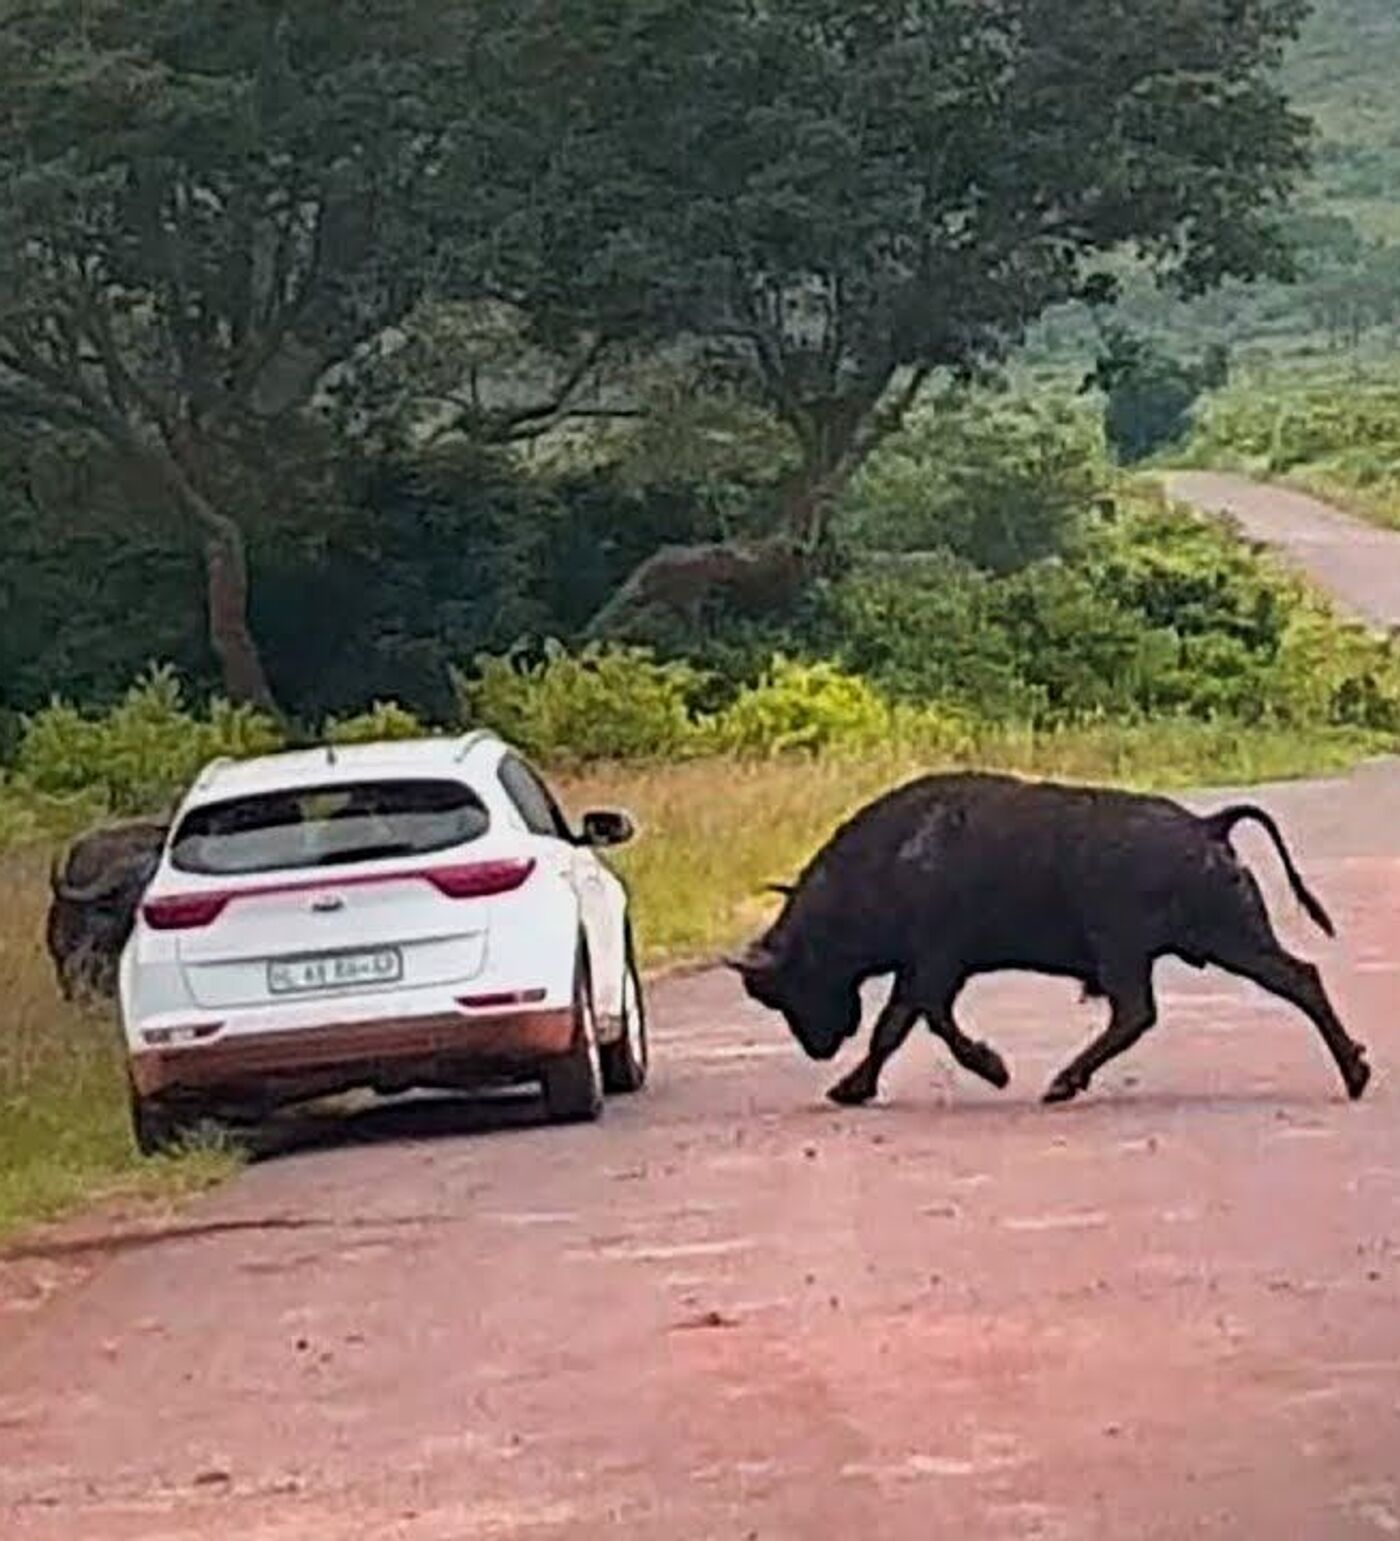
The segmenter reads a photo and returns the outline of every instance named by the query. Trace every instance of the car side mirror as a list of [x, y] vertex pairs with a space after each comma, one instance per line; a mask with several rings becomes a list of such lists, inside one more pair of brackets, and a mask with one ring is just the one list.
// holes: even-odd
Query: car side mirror
[[633, 839], [636, 831], [631, 819], [625, 812], [608, 810], [595, 810], [586, 813], [582, 820], [580, 844], [595, 848], [616, 847], [627, 843]]

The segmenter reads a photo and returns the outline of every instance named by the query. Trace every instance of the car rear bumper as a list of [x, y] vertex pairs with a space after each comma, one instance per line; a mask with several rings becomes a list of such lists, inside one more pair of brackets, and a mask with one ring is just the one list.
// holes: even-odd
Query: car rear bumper
[[133, 1086], [141, 1097], [203, 1092], [240, 1100], [279, 1101], [375, 1085], [450, 1087], [497, 1075], [517, 1074], [535, 1062], [566, 1054], [574, 1042], [575, 1020], [571, 1006], [471, 1015], [451, 1013], [319, 1025], [290, 1031], [238, 1032], [187, 1046], [135, 1051], [129, 1061]]

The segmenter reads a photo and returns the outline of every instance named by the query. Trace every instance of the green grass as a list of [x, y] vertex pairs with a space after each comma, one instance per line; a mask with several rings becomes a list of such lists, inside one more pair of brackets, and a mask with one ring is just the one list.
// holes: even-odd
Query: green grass
[[153, 1199], [179, 1197], [221, 1178], [236, 1165], [229, 1153], [208, 1151], [143, 1163], [132, 1145], [126, 1113], [124, 1069], [116, 1023], [109, 1013], [83, 1011], [64, 1005], [57, 996], [42, 939], [47, 888], [42, 860], [33, 855], [8, 857], [0, 866], [0, 1033], [0, 1233], [106, 1197]]

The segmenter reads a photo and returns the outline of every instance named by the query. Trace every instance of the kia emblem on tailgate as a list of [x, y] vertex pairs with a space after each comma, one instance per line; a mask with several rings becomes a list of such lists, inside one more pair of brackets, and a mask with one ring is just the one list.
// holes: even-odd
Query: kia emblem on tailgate
[[324, 894], [316, 897], [313, 901], [311, 907], [315, 913], [331, 913], [344, 909], [344, 900], [339, 896], [332, 894]]

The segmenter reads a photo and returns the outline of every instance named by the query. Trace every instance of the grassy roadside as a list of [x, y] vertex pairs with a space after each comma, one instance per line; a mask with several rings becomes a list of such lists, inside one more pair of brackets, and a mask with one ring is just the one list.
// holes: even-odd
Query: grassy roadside
[[1282, 478], [1283, 484], [1309, 494], [1361, 520], [1385, 529], [1400, 531], [1400, 482], [1384, 482], [1369, 486], [1360, 485], [1341, 472], [1326, 466], [1297, 469]]
[[108, 1197], [176, 1197], [218, 1180], [236, 1164], [227, 1153], [199, 1152], [178, 1160], [140, 1162], [132, 1146], [127, 1123], [123, 1067], [114, 1023], [105, 1014], [81, 1012], [58, 999], [42, 940], [47, 892], [44, 862], [36, 852], [0, 859], [0, 1126], [0, 1235], [22, 1224], [54, 1217], [75, 1207]]
[[1228, 471], [1308, 493], [1383, 529], [1400, 529], [1400, 378], [1392, 361], [1379, 368], [1305, 367], [1296, 375], [1244, 373], [1205, 405], [1195, 433], [1183, 452], [1169, 455], [1173, 468]]
[[1369, 484], [1361, 483], [1345, 469], [1325, 462], [1279, 471], [1271, 469], [1267, 462], [1253, 457], [1212, 452], [1208, 460], [1176, 459], [1162, 461], [1162, 472], [1181, 470], [1206, 470], [1239, 475], [1260, 483], [1294, 490], [1311, 496], [1365, 523], [1388, 530], [1400, 531], [1400, 481], [1386, 480]]
[[[928, 767], [907, 757], [862, 760], [791, 760], [745, 764], [717, 760], [654, 768], [616, 767], [558, 779], [563, 798], [573, 811], [596, 805], [624, 805], [639, 819], [645, 837], [621, 859], [633, 891], [645, 960], [652, 965], [706, 956], [760, 927], [771, 903], [761, 892], [767, 882], [790, 878], [839, 820], [876, 793]], [[0, 1234], [108, 1197], [171, 1199], [217, 1182], [237, 1167], [230, 1153], [200, 1150], [180, 1159], [146, 1162], [136, 1157], [127, 1128], [121, 1055], [111, 1019], [65, 1007], [56, 997], [42, 940], [46, 888], [43, 859], [35, 853], [0, 859], [0, 1137]], [[1233, 730], [1198, 724], [1173, 723], [1039, 735], [1009, 732], [982, 741], [975, 758], [981, 766], [1157, 789], [1254, 782], [1341, 771], [1385, 744], [1355, 734]]]

